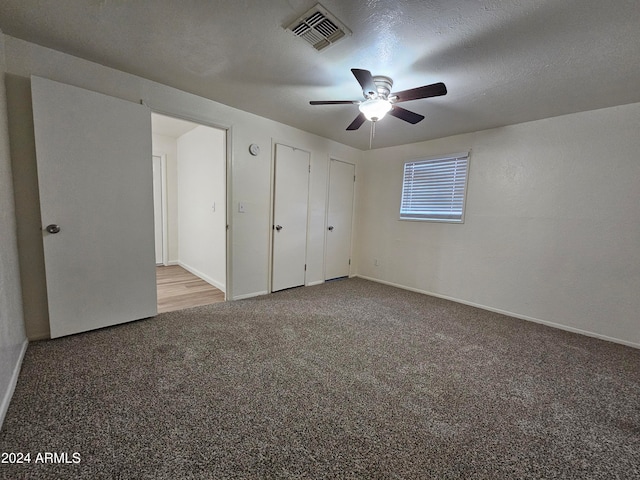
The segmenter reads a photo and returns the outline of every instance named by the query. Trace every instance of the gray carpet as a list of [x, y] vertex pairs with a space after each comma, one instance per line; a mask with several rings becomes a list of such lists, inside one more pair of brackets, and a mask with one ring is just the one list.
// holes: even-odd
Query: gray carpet
[[[317, 479], [640, 479], [640, 351], [360, 279], [349, 279], [252, 299], [163, 314], [155, 318], [70, 337], [31, 344], [0, 437], [0, 452], [31, 452], [31, 465], [0, 465], [0, 478], [175, 479], [198, 478]], [[38, 452], [80, 453], [80, 464], [35, 464]]]

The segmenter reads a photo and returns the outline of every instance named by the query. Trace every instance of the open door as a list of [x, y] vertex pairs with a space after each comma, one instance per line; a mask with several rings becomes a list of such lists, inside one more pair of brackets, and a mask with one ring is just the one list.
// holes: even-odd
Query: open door
[[150, 110], [145, 106], [37, 77], [31, 77], [35, 136], [51, 338], [59, 337], [152, 316], [157, 313], [154, 244], [153, 187]]

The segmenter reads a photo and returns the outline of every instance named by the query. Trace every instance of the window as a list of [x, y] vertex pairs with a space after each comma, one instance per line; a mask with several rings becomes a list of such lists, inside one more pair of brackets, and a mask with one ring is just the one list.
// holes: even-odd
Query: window
[[405, 163], [401, 204], [400, 211], [400, 220], [417, 220], [462, 223], [464, 219], [464, 208], [467, 178], [469, 153], [452, 155], [435, 159], [413, 161]]

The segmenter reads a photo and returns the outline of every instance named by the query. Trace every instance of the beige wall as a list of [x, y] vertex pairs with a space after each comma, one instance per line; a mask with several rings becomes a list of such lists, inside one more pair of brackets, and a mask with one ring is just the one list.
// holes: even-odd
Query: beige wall
[[[640, 103], [548, 119], [420, 143], [365, 152], [359, 171], [361, 188], [357, 200], [358, 275], [481, 306], [520, 317], [640, 346], [640, 162], [637, 157], [640, 150]], [[471, 150], [465, 224], [398, 221], [404, 161], [428, 156], [460, 152]]]
[[5, 80], [4, 36], [0, 31], [0, 427], [1, 427], [17, 378], [22, 356], [26, 347], [26, 339], [24, 327], [18, 253], [16, 237], [17, 233], [16, 228], [8, 131], [7, 110], [5, 91]]

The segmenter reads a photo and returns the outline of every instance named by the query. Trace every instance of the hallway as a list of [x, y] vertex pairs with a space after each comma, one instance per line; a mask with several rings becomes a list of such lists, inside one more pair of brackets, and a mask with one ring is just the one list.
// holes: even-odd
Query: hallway
[[225, 301], [225, 293], [177, 265], [172, 266], [160, 266], [156, 267], [156, 271], [158, 298], [158, 313], [163, 313], [198, 306], [206, 305]]

